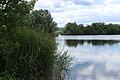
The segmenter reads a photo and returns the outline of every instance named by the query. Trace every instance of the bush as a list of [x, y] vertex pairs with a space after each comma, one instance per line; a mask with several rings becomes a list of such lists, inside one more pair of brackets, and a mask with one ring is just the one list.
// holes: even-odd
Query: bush
[[[0, 79], [5, 80], [42, 80], [65, 80], [69, 65], [71, 59], [68, 55], [67, 57], [67, 52], [63, 53], [62, 52], [58, 52], [56, 48], [56, 45], [54, 37], [52, 37], [52, 35], [45, 33], [41, 33], [41, 32], [26, 28], [18, 28], [16, 32], [17, 32], [13, 38], [6, 38], [8, 37], [2, 38], [0, 40], [0, 61]], [[14, 77], [14, 78], [12, 77], [13, 75]]]

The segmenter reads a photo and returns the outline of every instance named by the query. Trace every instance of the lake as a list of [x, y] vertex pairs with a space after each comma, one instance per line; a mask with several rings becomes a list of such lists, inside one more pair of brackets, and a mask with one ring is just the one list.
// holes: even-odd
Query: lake
[[56, 38], [58, 45], [58, 49], [64, 48], [63, 49], [68, 51], [68, 54], [74, 57], [74, 62], [71, 66], [70, 71], [70, 80], [120, 80], [120, 35], [88, 35], [74, 36], [68, 35], [70, 36], [59, 36]]

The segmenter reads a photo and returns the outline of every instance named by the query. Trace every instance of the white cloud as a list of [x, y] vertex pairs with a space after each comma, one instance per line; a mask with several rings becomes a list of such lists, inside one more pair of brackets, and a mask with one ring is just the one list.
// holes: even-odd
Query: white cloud
[[115, 23], [119, 23], [120, 17], [120, 1], [116, 0], [38, 0], [38, 2], [36, 4], [35, 9], [48, 9], [51, 13], [54, 19], [58, 24], [59, 27], [61, 27], [65, 25], [66, 23], [70, 22], [74, 22], [74, 21], [78, 23], [79, 24], [85, 24], [95, 22], [104, 22], [108, 23], [110, 22]]

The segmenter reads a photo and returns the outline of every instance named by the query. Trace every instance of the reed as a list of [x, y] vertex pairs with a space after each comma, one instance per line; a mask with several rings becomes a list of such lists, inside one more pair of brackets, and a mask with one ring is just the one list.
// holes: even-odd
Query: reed
[[[2, 50], [8, 51], [7, 50], [9, 47], [11, 51], [12, 52], [7, 52], [4, 54], [8, 54], [10, 55], [5, 55], [5, 57], [1, 55], [1, 57], [0, 55], [2, 61], [5, 62], [4, 65], [0, 64], [0, 67], [3, 68], [0, 73], [5, 73], [0, 75], [2, 76], [0, 78], [4, 80], [66, 80], [67, 73], [71, 59], [70, 56], [67, 55], [67, 52], [57, 51], [57, 45], [56, 45], [54, 37], [53, 37], [49, 34], [34, 30], [22, 27], [23, 28], [18, 28], [16, 32], [16, 35], [7, 43], [12, 43], [5, 47], [8, 47]], [[13, 44], [15, 45], [10, 45]]]

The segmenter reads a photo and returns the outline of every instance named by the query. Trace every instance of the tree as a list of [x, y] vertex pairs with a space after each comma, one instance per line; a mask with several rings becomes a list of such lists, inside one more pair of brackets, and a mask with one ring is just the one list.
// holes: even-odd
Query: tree
[[17, 27], [18, 27], [22, 26], [24, 21], [23, 20], [23, 19], [26, 15], [30, 13], [30, 12], [34, 7], [34, 3], [35, 5], [36, 0], [31, 0], [30, 2], [23, 0], [0, 0], [0, 31], [5, 32], [2, 34], [10, 35], [7, 37], [11, 37], [13, 36], [15, 31], [16, 31]]
[[7, 73], [7, 75], [11, 75], [13, 72], [14, 74], [13, 67], [15, 63], [13, 61], [14, 56], [13, 55], [15, 54], [16, 48], [17, 50], [20, 45], [15, 39], [16, 34], [17, 30], [18, 27], [22, 27], [24, 23], [23, 19], [27, 16], [26, 15], [30, 13], [30, 12], [33, 8], [36, 1], [37, 0], [31, 0], [30, 2], [23, 0], [0, 0], [0, 77], [1, 75], [1, 74], [5, 76]]
[[71, 34], [75, 35], [79, 34], [80, 28], [76, 23], [67, 23], [65, 27], [64, 32], [65, 33], [69, 35]]
[[[33, 17], [30, 14], [34, 6], [35, 0], [30, 1], [30, 2], [23, 0], [1, 0], [0, 3], [0, 80], [63, 80], [65, 77], [68, 67], [69, 61], [70, 61], [68, 56], [66, 56], [66, 53], [62, 55], [61, 54], [56, 52], [56, 45], [54, 40], [55, 40], [53, 36], [51, 38], [51, 34], [49, 35], [48, 33], [52, 33], [56, 24], [51, 17], [50, 13], [44, 9], [41, 14], [42, 15], [40, 20], [44, 20], [42, 22], [41, 31], [48, 32], [46, 33], [45, 33], [28, 28], [30, 17], [30, 16]], [[35, 20], [37, 19], [32, 19]]]
[[76, 23], [67, 23], [64, 30], [64, 34], [66, 34], [71, 35], [69, 34], [74, 35], [79, 35], [77, 34], [82, 35], [109, 35], [116, 34], [120, 34], [120, 25], [116, 24], [108, 24], [108, 25], [102, 22], [98, 22], [100, 23], [92, 23], [91, 25], [87, 25], [86, 27], [81, 24], [77, 25]]
[[57, 23], [53, 21], [53, 19], [49, 11], [47, 10], [41, 10], [43, 9], [39, 10], [40, 11], [36, 10], [31, 13], [31, 24], [33, 29], [35, 29], [45, 32], [49, 33], [53, 33], [55, 28], [57, 25]]

